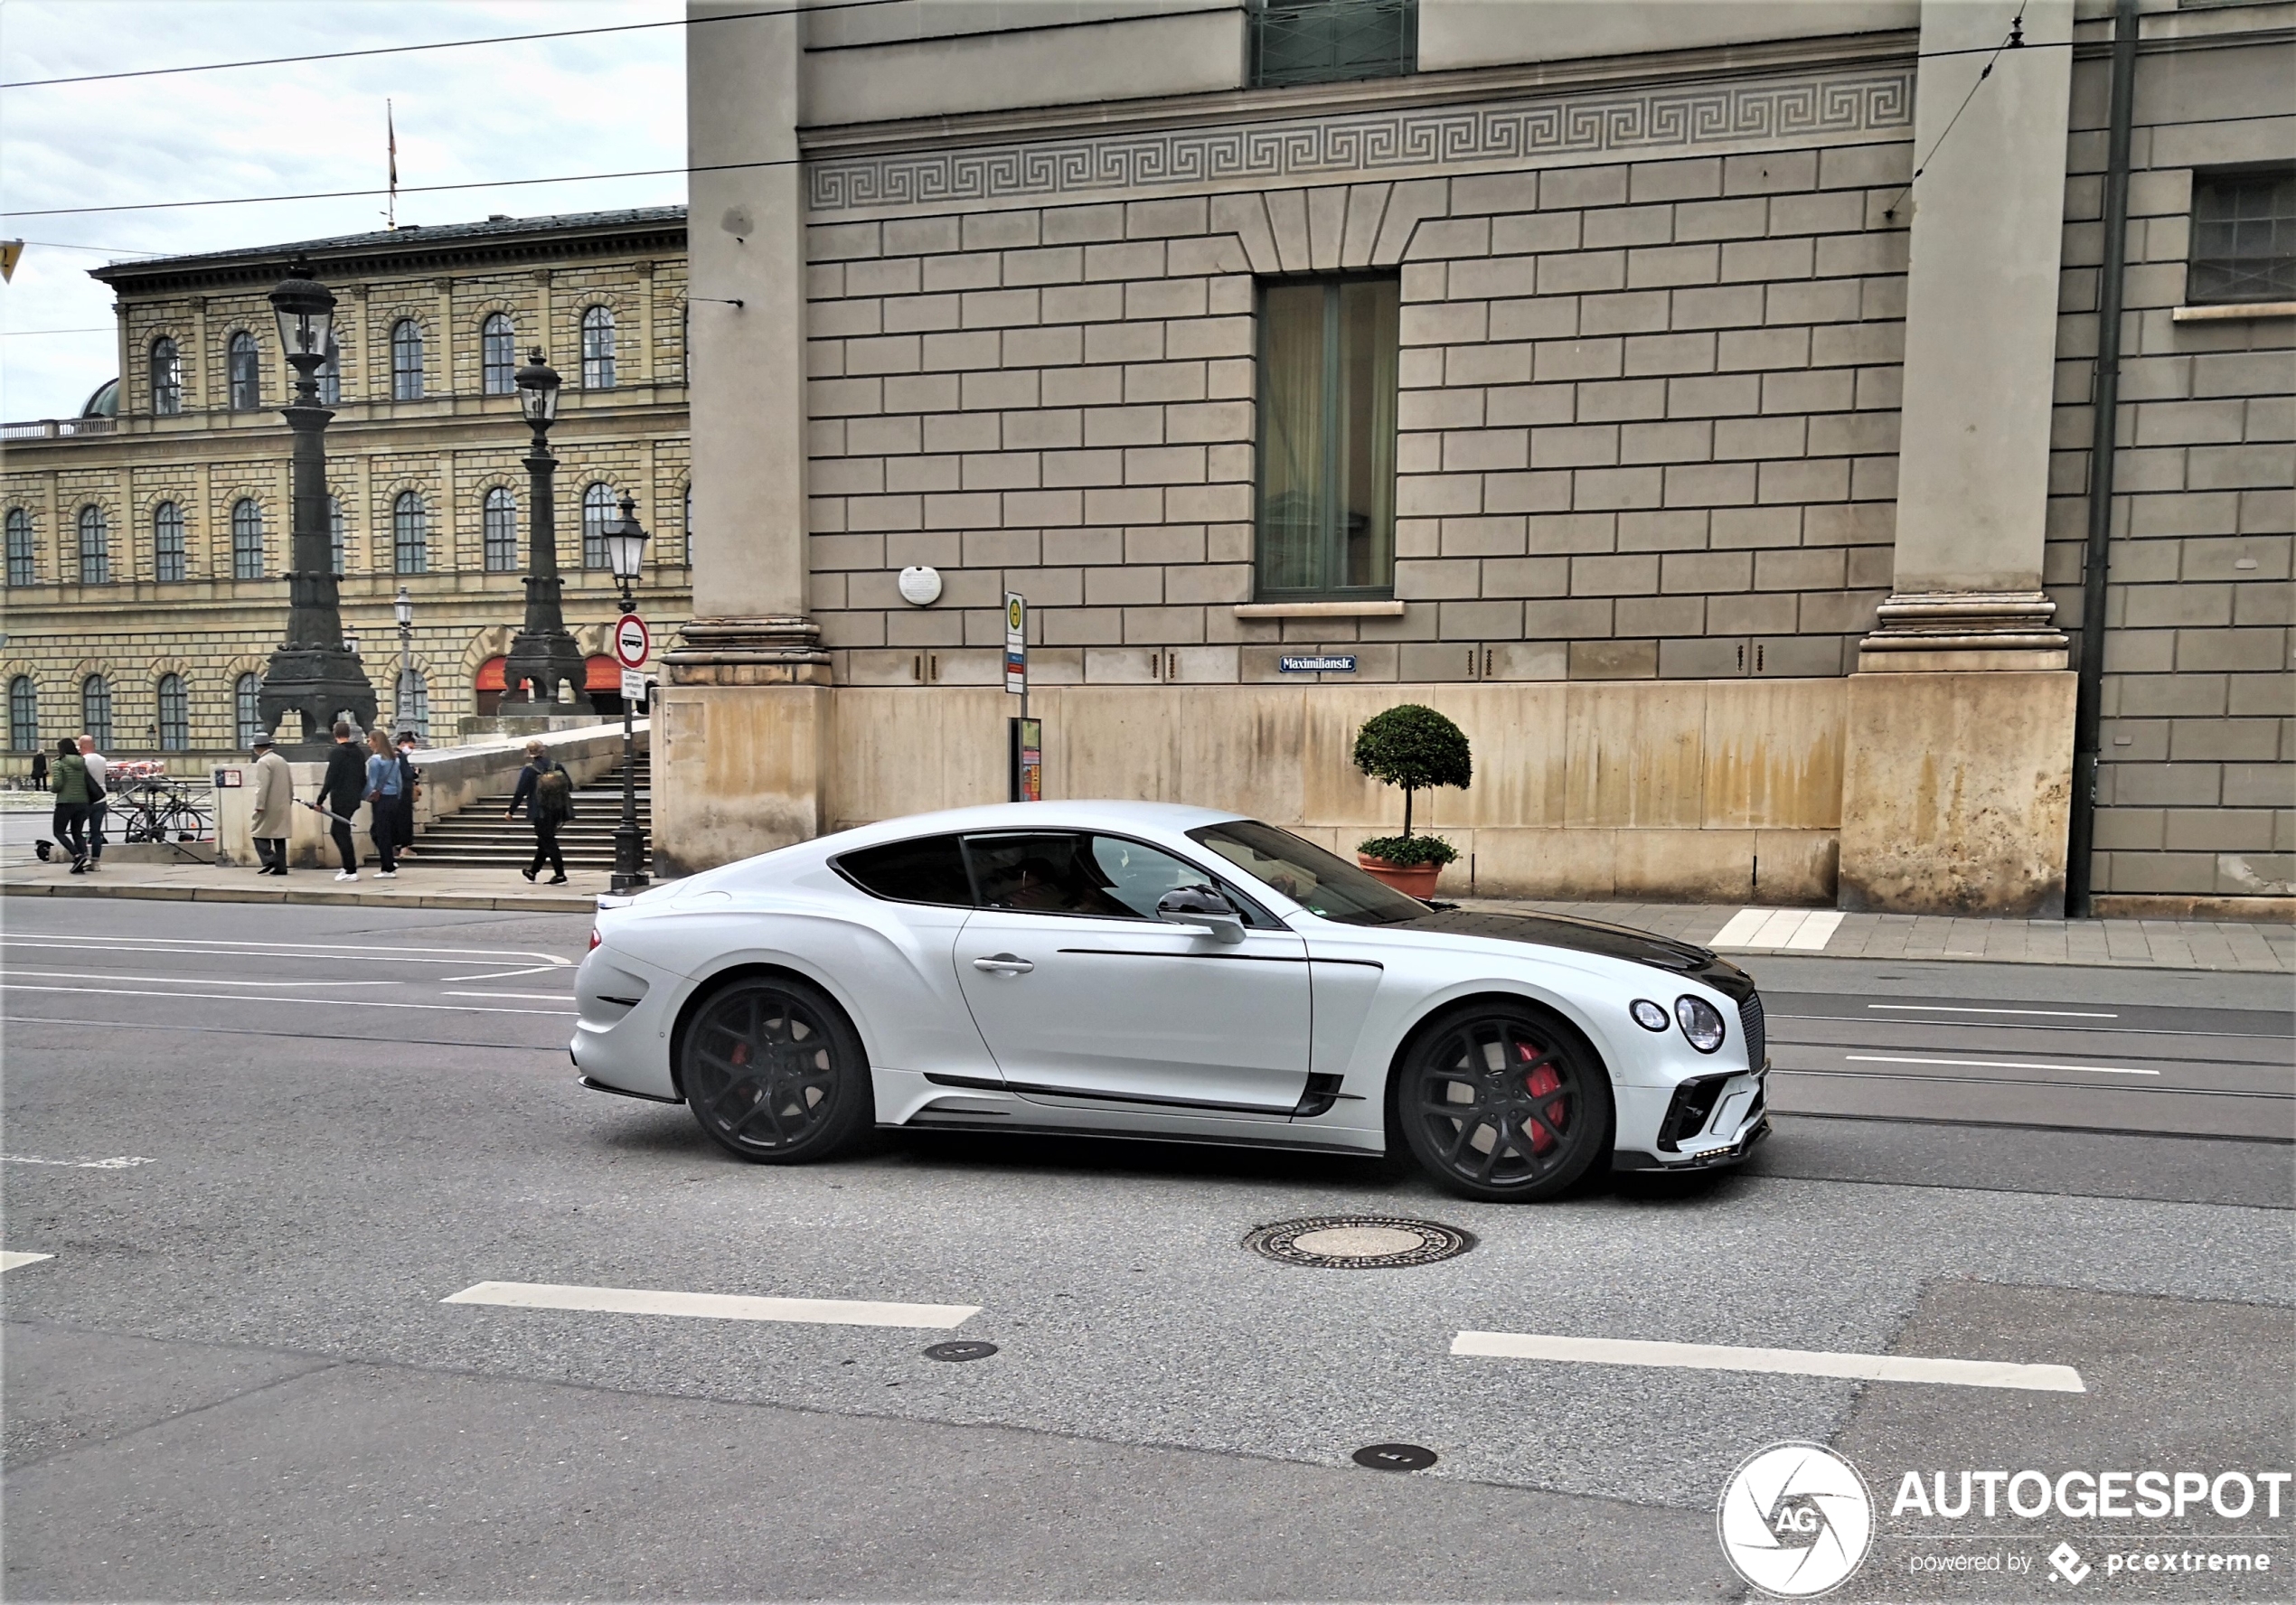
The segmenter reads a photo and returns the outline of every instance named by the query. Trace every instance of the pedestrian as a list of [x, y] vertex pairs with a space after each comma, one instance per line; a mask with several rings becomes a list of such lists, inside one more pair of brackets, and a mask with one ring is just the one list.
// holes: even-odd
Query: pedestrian
[[361, 751], [353, 743], [352, 725], [340, 719], [331, 727], [335, 746], [330, 751], [316, 806], [335, 816], [329, 824], [330, 834], [339, 854], [343, 867], [335, 878], [339, 882], [358, 880], [358, 864], [351, 821], [365, 793], [365, 766]]
[[412, 761], [418, 740], [413, 731], [401, 730], [397, 739], [400, 780], [395, 840], [399, 856], [402, 859], [416, 857], [411, 846], [415, 833], [416, 805], [420, 793], [420, 772]]
[[522, 768], [505, 819], [514, 817], [522, 803], [534, 832], [536, 846], [532, 862], [520, 872], [532, 883], [546, 860], [554, 871], [550, 885], [563, 885], [568, 881], [562, 852], [557, 839], [560, 827], [573, 817], [571, 776], [549, 756], [542, 741], [531, 739], [525, 746], [529, 763]]
[[87, 830], [88, 841], [85, 867], [89, 873], [99, 869], [108, 814], [108, 760], [97, 751], [93, 735], [83, 733], [77, 737], [77, 749], [86, 771], [89, 798]]
[[287, 875], [287, 840], [292, 830], [293, 780], [287, 760], [276, 751], [274, 737], [268, 732], [258, 732], [251, 743], [255, 754], [251, 834], [259, 864], [258, 874], [282, 876]]
[[49, 784], [49, 766], [47, 754], [43, 751], [35, 751], [31, 761], [30, 778], [33, 789], [45, 791]]
[[379, 863], [377, 879], [396, 879], [395, 849], [400, 821], [400, 760], [387, 732], [380, 727], [371, 732], [369, 741], [371, 754], [365, 765], [365, 798], [370, 806], [370, 832]]
[[76, 742], [69, 737], [58, 740], [58, 757], [53, 768], [54, 793], [52, 831], [71, 858], [71, 874], [84, 874], [87, 865], [86, 827], [89, 813], [90, 793], [88, 771]]

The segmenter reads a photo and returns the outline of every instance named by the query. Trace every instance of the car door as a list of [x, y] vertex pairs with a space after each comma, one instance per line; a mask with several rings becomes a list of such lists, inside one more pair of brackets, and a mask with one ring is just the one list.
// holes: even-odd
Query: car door
[[1160, 849], [1112, 834], [1075, 831], [1009, 831], [967, 835], [965, 844], [977, 903], [955, 945], [959, 981], [974, 1017], [1012, 1091], [1037, 1101], [1087, 1100], [1143, 1104], [1240, 1118], [1287, 1118], [1307, 1085], [1311, 988], [1303, 939], [1254, 909], [1242, 943], [1227, 943], [1153, 917], [1157, 898], [1178, 887], [1214, 884], [1215, 876]]

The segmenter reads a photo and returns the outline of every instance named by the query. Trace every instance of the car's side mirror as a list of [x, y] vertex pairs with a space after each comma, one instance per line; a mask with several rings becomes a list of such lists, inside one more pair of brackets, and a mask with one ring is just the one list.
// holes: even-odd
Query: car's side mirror
[[1219, 892], [1209, 887], [1188, 887], [1167, 892], [1158, 901], [1155, 916], [1161, 921], [1200, 930], [1221, 943], [1235, 944], [1245, 941], [1245, 928], [1239, 913]]

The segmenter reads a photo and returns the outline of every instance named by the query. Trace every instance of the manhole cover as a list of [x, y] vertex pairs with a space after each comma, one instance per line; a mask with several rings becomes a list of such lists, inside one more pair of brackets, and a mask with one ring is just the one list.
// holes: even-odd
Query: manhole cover
[[1433, 1450], [1418, 1445], [1394, 1443], [1370, 1445], [1356, 1450], [1351, 1457], [1355, 1463], [1369, 1469], [1393, 1471], [1410, 1471], [1426, 1469], [1435, 1464], [1438, 1457]]
[[925, 1357], [936, 1361], [957, 1362], [983, 1359], [999, 1353], [997, 1345], [978, 1341], [949, 1341], [930, 1346], [923, 1351]]
[[1323, 1268], [1357, 1269], [1400, 1267], [1430, 1263], [1458, 1255], [1475, 1246], [1476, 1239], [1467, 1231], [1438, 1223], [1379, 1216], [1318, 1216], [1265, 1225], [1247, 1234], [1244, 1244], [1254, 1252], [1283, 1262]]

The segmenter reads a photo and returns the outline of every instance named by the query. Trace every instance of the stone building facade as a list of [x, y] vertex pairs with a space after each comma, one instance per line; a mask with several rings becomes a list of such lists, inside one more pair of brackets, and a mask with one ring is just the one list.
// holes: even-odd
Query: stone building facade
[[[1502, 0], [1261, 0], [1219, 9], [1143, 0], [1012, 8], [936, 0], [787, 17], [693, 0], [689, 37], [697, 329], [695, 624], [669, 659], [657, 759], [662, 854], [698, 867], [847, 822], [1003, 795], [1002, 594], [1026, 595], [1048, 788], [1061, 795], [1153, 795], [1247, 809], [1347, 849], [1396, 811], [1346, 764], [1354, 725], [1405, 699], [1451, 711], [1477, 744], [1479, 783], [1434, 804], [1477, 890], [1781, 899], [1895, 908], [2060, 908], [2080, 738], [2079, 654], [2115, 6], [1878, 0], [1821, 6]], [[2126, 907], [2284, 906], [2296, 876], [2296, 688], [2289, 660], [2296, 73], [2288, 6], [2136, 1], [2126, 328], [2089, 889]], [[937, 599], [912, 605], [897, 581], [911, 567], [937, 572]]]
[[[108, 722], [108, 752], [164, 756], [185, 773], [245, 746], [257, 717], [252, 693], [287, 621], [289, 434], [278, 413], [293, 387], [266, 296], [297, 256], [334, 292], [336, 360], [321, 382], [334, 416], [325, 435], [345, 631], [357, 640], [382, 714], [449, 742], [462, 717], [490, 709], [510, 639], [522, 622], [528, 554], [528, 439], [508, 375], [539, 347], [563, 378], [554, 502], [567, 619], [611, 697], [619, 681], [600, 672], [617, 592], [593, 540], [585, 552], [585, 507], [630, 493], [650, 533], [642, 609], [673, 626], [685, 616], [688, 582], [684, 211], [668, 208], [438, 227], [111, 266], [95, 271], [118, 295], [120, 376], [81, 418], [7, 425], [0, 496], [6, 533], [5, 642], [0, 670], [9, 698], [8, 770], [22, 774], [35, 745]], [[402, 665], [392, 600], [403, 586], [414, 604], [410, 662]]]

